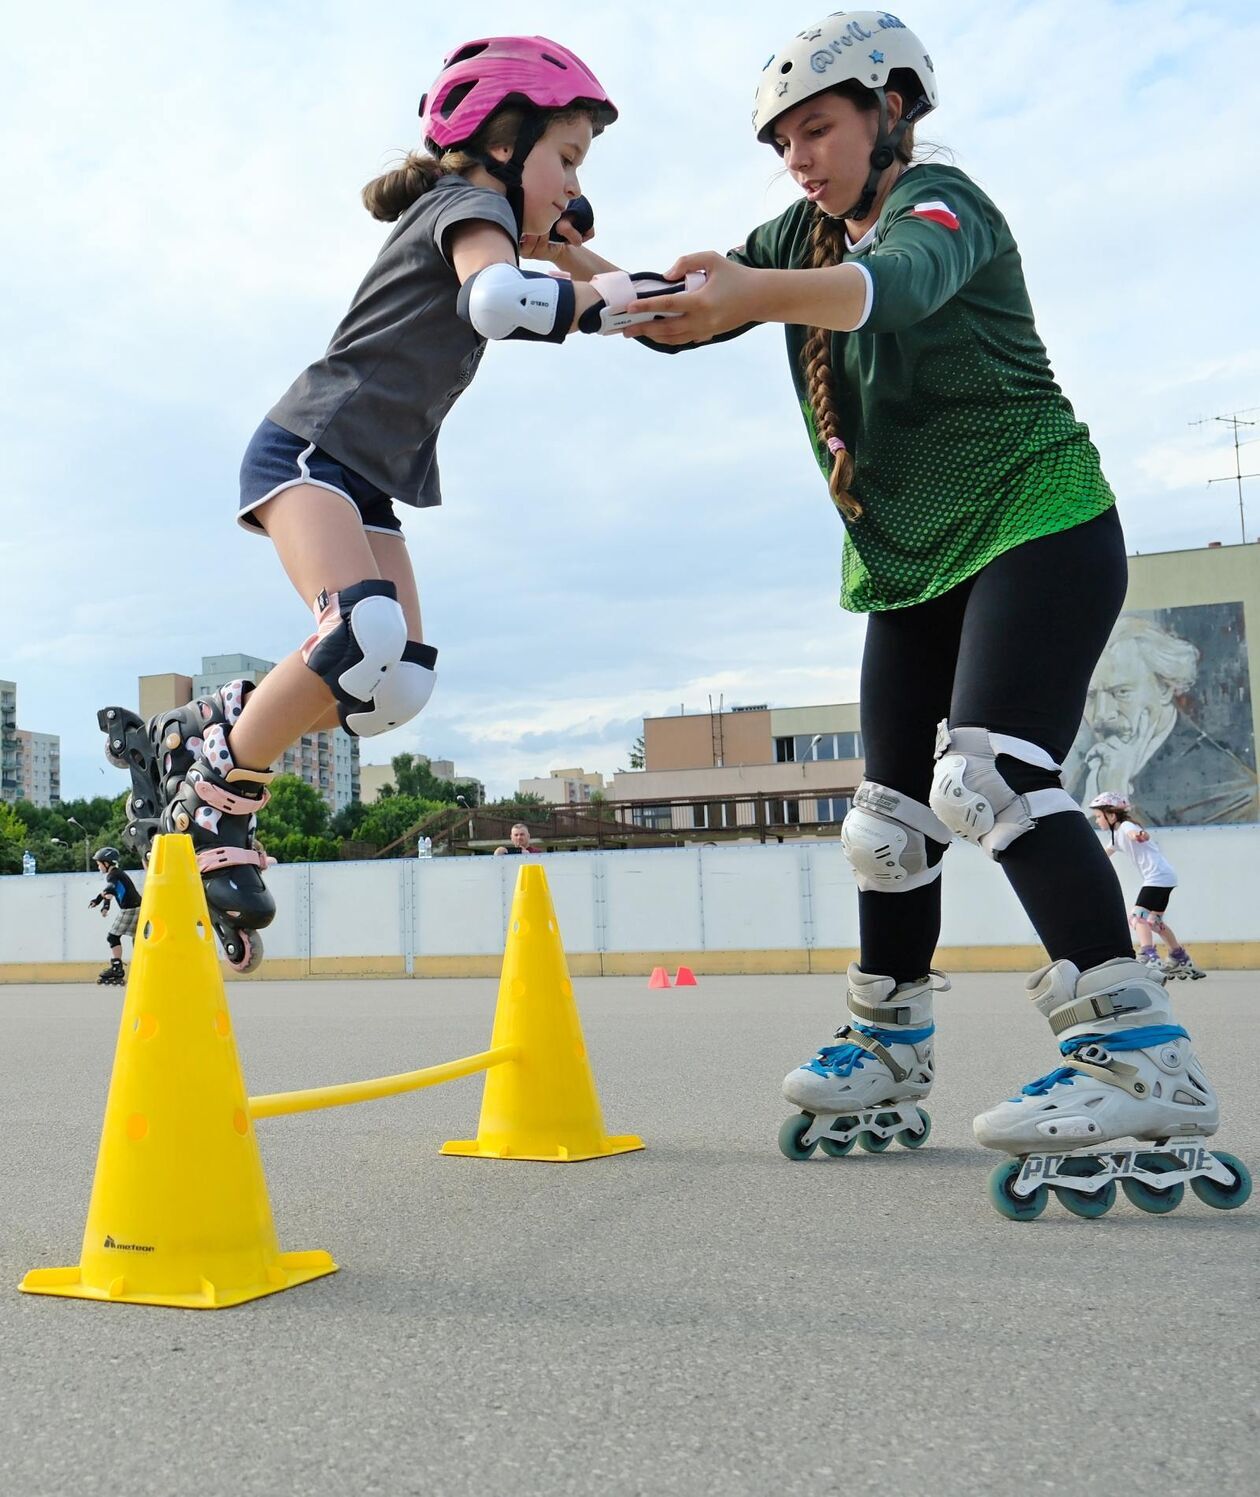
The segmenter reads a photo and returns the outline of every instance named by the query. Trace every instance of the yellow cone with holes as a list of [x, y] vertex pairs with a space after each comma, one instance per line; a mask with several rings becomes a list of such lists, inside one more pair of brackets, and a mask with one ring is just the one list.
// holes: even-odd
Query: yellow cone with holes
[[324, 1252], [280, 1253], [260, 1153], [254, 1132], [203, 889], [189, 836], [158, 837], [149, 863], [80, 1261], [76, 1267], [31, 1270], [19, 1286], [28, 1293], [211, 1310], [251, 1300], [336, 1271], [336, 1263]]
[[600, 1105], [587, 1054], [559, 930], [543, 867], [527, 863], [519, 871], [510, 917], [491, 1046], [519, 1046], [521, 1059], [495, 1067], [486, 1074], [478, 1134], [475, 1140], [449, 1141], [442, 1146], [443, 1154], [552, 1162], [576, 1162], [644, 1148], [643, 1140], [633, 1135], [609, 1136], [605, 1131]]

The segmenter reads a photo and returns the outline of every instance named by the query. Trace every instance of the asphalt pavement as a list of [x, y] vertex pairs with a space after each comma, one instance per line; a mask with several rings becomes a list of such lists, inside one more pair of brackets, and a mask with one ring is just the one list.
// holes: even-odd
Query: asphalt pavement
[[[1237, 1212], [1214, 1211], [1191, 1196], [1170, 1216], [1144, 1215], [1123, 1199], [1101, 1220], [1079, 1220], [1054, 1203], [1031, 1224], [1000, 1219], [985, 1196], [994, 1156], [973, 1143], [971, 1117], [1055, 1065], [1058, 1053], [1015, 976], [961, 975], [940, 1002], [932, 1136], [922, 1149], [788, 1162], [777, 1149], [781, 1077], [840, 1021], [838, 977], [703, 978], [695, 989], [648, 990], [645, 978], [575, 982], [608, 1131], [643, 1135], [646, 1151], [569, 1166], [440, 1157], [441, 1141], [474, 1134], [482, 1084], [478, 1076], [391, 1100], [257, 1124], [282, 1248], [330, 1250], [340, 1273], [236, 1309], [202, 1313], [26, 1296], [15, 1288], [25, 1270], [77, 1261], [122, 1001], [121, 989], [74, 986], [0, 987], [0, 1488], [16, 1497], [328, 1494], [791, 1494], [1254, 1491], [1260, 1416], [1260, 1194]], [[256, 1094], [402, 1071], [486, 1048], [497, 984], [472, 980], [235, 984], [228, 990], [249, 1091]], [[1219, 1143], [1260, 1171], [1260, 975], [1222, 972], [1173, 993], [1225, 1108]]]

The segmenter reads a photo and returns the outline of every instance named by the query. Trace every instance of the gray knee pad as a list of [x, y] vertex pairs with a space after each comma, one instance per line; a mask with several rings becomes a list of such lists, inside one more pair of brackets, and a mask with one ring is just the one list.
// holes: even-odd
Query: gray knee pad
[[393, 583], [372, 578], [332, 594], [323, 593], [316, 601], [317, 632], [306, 641], [302, 651], [306, 665], [322, 678], [333, 692], [342, 726], [353, 736], [375, 736], [415, 717], [428, 701], [435, 683], [436, 648], [407, 638], [407, 624]]
[[1060, 785], [1019, 793], [1010, 786], [997, 769], [996, 760], [1000, 754], [1058, 775], [1061, 766], [1044, 750], [1030, 741], [978, 727], [951, 728], [942, 720], [938, 730], [935, 770], [929, 800], [930, 808], [953, 833], [980, 846], [991, 857], [996, 857], [1021, 835], [1033, 829], [1042, 816], [1082, 809]]
[[907, 892], [933, 882], [941, 875], [941, 860], [930, 866], [928, 859], [928, 840], [948, 846], [952, 834], [929, 808], [895, 790], [866, 780], [855, 791], [851, 808], [842, 823], [841, 841], [861, 891]]

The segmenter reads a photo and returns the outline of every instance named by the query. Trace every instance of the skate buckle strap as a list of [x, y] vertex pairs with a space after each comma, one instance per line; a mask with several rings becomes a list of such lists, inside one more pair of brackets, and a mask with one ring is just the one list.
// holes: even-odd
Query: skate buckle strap
[[1152, 1025], [1103, 1035], [1084, 1035], [1062, 1042], [1060, 1051], [1070, 1062], [1069, 1066], [1061, 1067], [1023, 1088], [1023, 1094], [1032, 1096], [1043, 1095], [1058, 1084], [1070, 1083], [1076, 1074], [1084, 1074], [1118, 1087], [1138, 1099], [1147, 1098], [1149, 1086], [1141, 1080], [1139, 1068], [1115, 1059], [1115, 1053], [1149, 1048], [1190, 1038], [1180, 1025]]
[[1135, 1015], [1133, 1022], [1140, 1024], [1144, 1021], [1139, 1016], [1148, 1006], [1149, 1000], [1125, 1002], [1126, 987], [1111, 992], [1089, 997], [1080, 998], [1053, 1011], [1049, 1018], [1052, 1033], [1057, 1036], [1069, 1027], [1094, 1020], [1111, 1018], [1115, 1016]]
[[886, 1067], [895, 1081], [899, 1083], [909, 1075], [909, 1071], [898, 1064], [887, 1047], [897, 1043], [919, 1044], [931, 1037], [934, 1032], [934, 1025], [896, 1032], [885, 1029], [866, 1030], [860, 1026], [845, 1026], [838, 1031], [835, 1038], [844, 1042], [839, 1046], [829, 1047], [820, 1053], [819, 1059], [828, 1068], [840, 1075], [849, 1075], [855, 1067], [860, 1067], [866, 1053]]
[[229, 815], [253, 815], [264, 807], [270, 799], [270, 791], [264, 788], [261, 795], [256, 798], [237, 795], [203, 779], [198, 779], [192, 783], [197, 797], [214, 808]]
[[875, 1024], [885, 1024], [908, 1025], [912, 1020], [913, 1014], [911, 1006], [907, 1004], [899, 1005], [895, 1003], [870, 1004], [850, 993], [847, 998], [847, 1007], [854, 1017]]
[[1049, 1020], [1052, 1032], [1056, 1036], [1071, 1027], [1094, 1020], [1110, 1018], [1118, 1011], [1110, 996], [1103, 994], [1094, 997], [1080, 998], [1057, 1009], [1052, 1013]]
[[196, 859], [199, 872], [203, 874], [220, 871], [231, 866], [256, 866], [265, 870], [268, 864], [266, 855], [259, 846], [251, 849], [227, 847], [217, 847], [197, 853]]

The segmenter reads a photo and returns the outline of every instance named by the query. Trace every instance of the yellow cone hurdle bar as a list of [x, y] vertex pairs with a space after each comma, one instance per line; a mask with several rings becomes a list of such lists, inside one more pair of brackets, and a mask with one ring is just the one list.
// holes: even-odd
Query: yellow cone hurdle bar
[[146, 880], [79, 1265], [30, 1271], [19, 1287], [31, 1294], [214, 1310], [261, 1297], [337, 1271], [327, 1252], [283, 1253], [279, 1250], [260, 1153], [251, 1118], [203, 889], [188, 835], [156, 838]]
[[514, 896], [490, 1049], [472, 1056], [389, 1077], [251, 1098], [248, 1105], [254, 1120], [389, 1097], [486, 1070], [487, 1078], [477, 1139], [446, 1142], [441, 1151], [449, 1155], [571, 1163], [644, 1148], [638, 1136], [607, 1136], [587, 1055], [556, 919], [543, 868], [529, 865], [520, 869]]
[[338, 1270], [324, 1251], [280, 1253], [252, 1121], [393, 1096], [482, 1071], [488, 1072], [477, 1139], [444, 1143], [443, 1154], [567, 1163], [643, 1149], [639, 1136], [606, 1134], [544, 870], [526, 866], [518, 873], [490, 1050], [453, 1061], [368, 1081], [247, 1098], [201, 881], [188, 836], [170, 835], [155, 839], [139, 917], [140, 931], [127, 992], [80, 1263], [75, 1267], [31, 1270], [19, 1285], [24, 1292], [109, 1301], [208, 1309], [243, 1303]]
[[519, 870], [513, 900], [490, 1049], [512, 1047], [520, 1053], [514, 1064], [497, 1067], [487, 1073], [477, 1138], [444, 1143], [442, 1154], [568, 1163], [644, 1149], [643, 1139], [633, 1135], [607, 1135], [584, 1041], [560, 934], [543, 867], [529, 864]]

